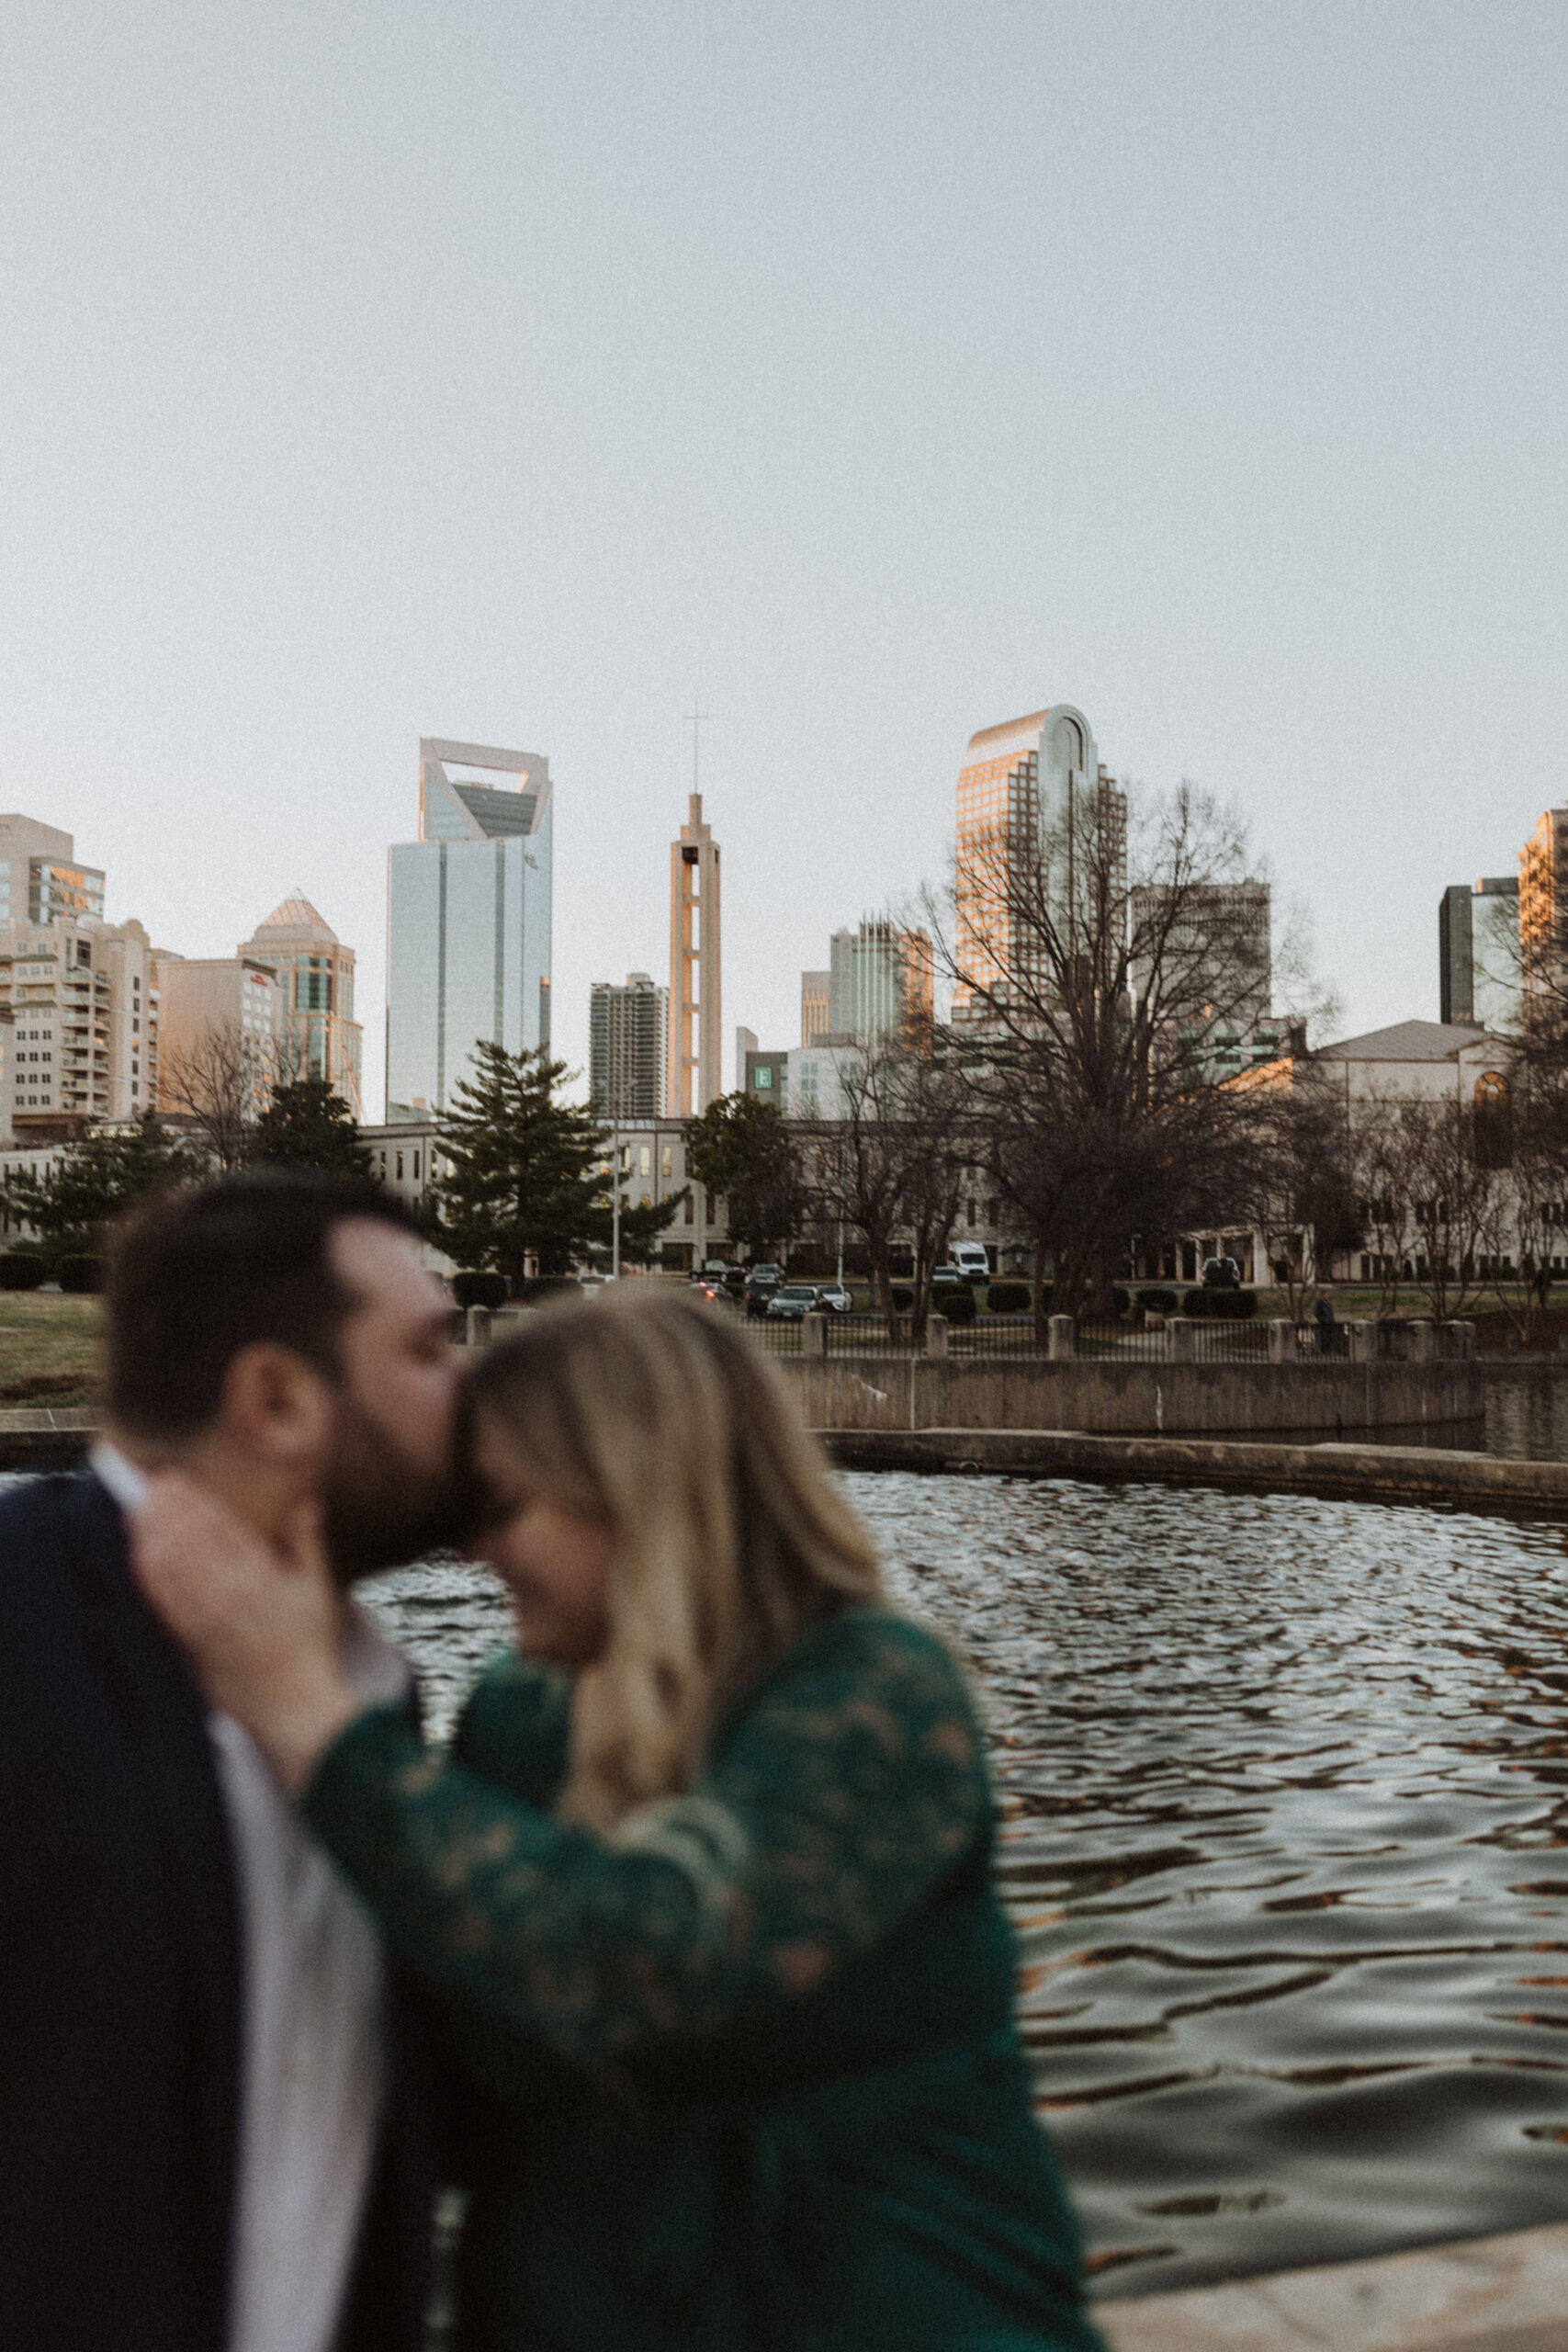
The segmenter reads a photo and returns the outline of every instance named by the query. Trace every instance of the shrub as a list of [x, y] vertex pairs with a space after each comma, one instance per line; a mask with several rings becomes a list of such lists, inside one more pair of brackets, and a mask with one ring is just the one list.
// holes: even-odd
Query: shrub
[[1194, 1287], [1186, 1290], [1181, 1301], [1181, 1313], [1185, 1317], [1201, 1317], [1209, 1314], [1213, 1300], [1221, 1294]]
[[1212, 1290], [1204, 1294], [1207, 1301], [1206, 1312], [1213, 1317], [1219, 1319], [1246, 1320], [1255, 1317], [1258, 1311], [1258, 1296], [1254, 1290], [1238, 1289], [1235, 1290]]
[[1112, 1289], [1112, 1313], [1119, 1317], [1128, 1314], [1131, 1303], [1129, 1292], [1123, 1286], [1116, 1285]]
[[942, 1315], [951, 1324], [971, 1324], [976, 1318], [976, 1302], [974, 1290], [966, 1285], [957, 1286], [944, 1285], [941, 1295], [932, 1300], [932, 1311]]
[[987, 1291], [987, 1303], [989, 1311], [996, 1314], [1029, 1313], [1032, 1297], [1029, 1285], [1022, 1283], [993, 1283]]
[[39, 1289], [44, 1278], [45, 1264], [41, 1255], [31, 1252], [12, 1251], [0, 1254], [0, 1290], [22, 1291]]
[[894, 1286], [891, 1294], [894, 1312], [903, 1314], [912, 1311], [914, 1304], [914, 1294], [911, 1288], [901, 1286]]
[[457, 1272], [452, 1279], [452, 1294], [458, 1307], [480, 1306], [494, 1310], [507, 1304], [508, 1287], [504, 1277], [494, 1272], [470, 1270]]
[[102, 1256], [87, 1254], [71, 1254], [59, 1261], [57, 1275], [61, 1290], [65, 1293], [98, 1295], [103, 1289], [107, 1273], [107, 1261]]
[[1162, 1286], [1145, 1286], [1135, 1293], [1136, 1304], [1146, 1312], [1174, 1314], [1177, 1310], [1179, 1296], [1174, 1289]]

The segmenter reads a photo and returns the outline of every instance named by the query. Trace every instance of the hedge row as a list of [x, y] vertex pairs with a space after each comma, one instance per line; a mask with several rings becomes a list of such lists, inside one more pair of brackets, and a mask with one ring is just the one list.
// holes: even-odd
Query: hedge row
[[1247, 1320], [1256, 1317], [1258, 1311], [1258, 1295], [1256, 1291], [1245, 1289], [1213, 1289], [1193, 1288], [1187, 1292], [1182, 1301], [1182, 1312], [1186, 1317], [1216, 1319]]

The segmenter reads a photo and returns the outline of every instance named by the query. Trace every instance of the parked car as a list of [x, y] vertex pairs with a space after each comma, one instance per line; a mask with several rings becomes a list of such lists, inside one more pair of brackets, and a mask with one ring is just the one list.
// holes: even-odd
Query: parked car
[[751, 1266], [748, 1271], [745, 1288], [746, 1308], [749, 1316], [759, 1317], [765, 1316], [768, 1310], [770, 1299], [782, 1282], [782, 1269], [775, 1264], [762, 1263]]
[[592, 1295], [606, 1286], [617, 1278], [610, 1274], [592, 1272], [579, 1273], [577, 1278], [579, 1285], [586, 1295]]
[[1225, 1256], [1207, 1259], [1203, 1263], [1201, 1279], [1201, 1287], [1213, 1289], [1238, 1289], [1241, 1285], [1240, 1267], [1234, 1258]]
[[952, 1246], [952, 1262], [964, 1279], [972, 1283], [983, 1283], [989, 1281], [991, 1271], [988, 1253], [984, 1244], [974, 1242], [960, 1242]]
[[933, 1270], [931, 1280], [932, 1288], [961, 1285], [966, 1278], [956, 1264], [947, 1263]]
[[691, 1285], [694, 1296], [703, 1303], [730, 1305], [729, 1294], [722, 1283], [705, 1277], [699, 1275], [693, 1277]]
[[806, 1315], [817, 1310], [818, 1294], [816, 1286], [809, 1284], [784, 1284], [772, 1288], [764, 1312], [770, 1319], [803, 1319]]
[[705, 1278], [712, 1278], [722, 1281], [728, 1278], [733, 1271], [730, 1261], [720, 1259], [710, 1258], [702, 1264], [701, 1272]]
[[825, 1313], [846, 1314], [853, 1311], [852, 1295], [847, 1286], [838, 1283], [818, 1286], [817, 1293], [818, 1306]]

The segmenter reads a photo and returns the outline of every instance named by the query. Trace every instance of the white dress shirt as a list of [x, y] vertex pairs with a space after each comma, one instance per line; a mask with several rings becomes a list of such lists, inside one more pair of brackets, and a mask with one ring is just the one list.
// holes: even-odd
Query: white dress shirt
[[[378, 1935], [352, 1891], [303, 1826], [259, 1748], [237, 1720], [214, 1713], [208, 1724], [237, 1862], [242, 1932], [242, 2085], [229, 2352], [329, 2352], [337, 2330], [373, 2165], [382, 2091], [382, 1973]], [[407, 1665], [360, 1610], [353, 1610], [343, 1661], [349, 1679], [367, 1702], [398, 1698], [410, 1684]], [[122, 1510], [133, 1508], [146, 1493], [142, 1474], [110, 1445], [97, 1444], [90, 1466]]]

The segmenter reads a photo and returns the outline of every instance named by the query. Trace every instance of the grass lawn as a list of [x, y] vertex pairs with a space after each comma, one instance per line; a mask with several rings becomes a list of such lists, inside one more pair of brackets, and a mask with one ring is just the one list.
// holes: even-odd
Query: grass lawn
[[100, 1302], [93, 1297], [48, 1292], [0, 1292], [0, 1405], [89, 1403], [96, 1395]]

